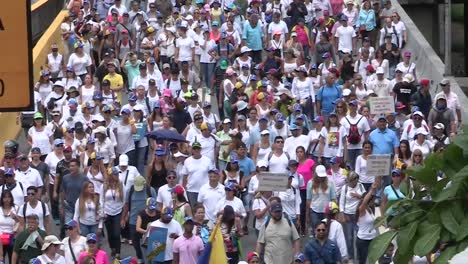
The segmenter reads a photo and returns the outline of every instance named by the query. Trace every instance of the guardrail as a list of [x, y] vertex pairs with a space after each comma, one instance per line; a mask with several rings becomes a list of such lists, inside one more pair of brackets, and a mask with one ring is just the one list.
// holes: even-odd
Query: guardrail
[[[44, 66], [46, 55], [50, 52], [50, 48], [53, 43], [57, 43], [59, 46], [59, 51], [63, 50], [60, 32], [60, 26], [66, 14], [68, 14], [68, 11], [61, 11], [49, 25], [47, 29], [34, 47], [33, 50], [33, 66], [34, 84], [38, 79], [39, 81], [41, 66]], [[0, 124], [3, 124], [2, 131], [0, 134], [0, 141], [2, 144], [5, 140], [10, 139], [17, 138], [22, 130], [21, 130], [19, 125], [16, 124], [16, 119], [17, 113], [8, 113], [0, 113]], [[3, 147], [0, 147], [0, 157], [3, 157], [4, 153]], [[40, 4], [39, 2], [35, 4]]]
[[[439, 81], [444, 78], [450, 79], [451, 85], [451, 90], [457, 94], [461, 105], [465, 106], [468, 105], [468, 99], [453, 76], [444, 76], [444, 63], [436, 53], [429, 43], [415, 24], [402, 7], [397, 0], [391, 0], [393, 6], [397, 11], [400, 16], [402, 21], [405, 23], [408, 34], [408, 41], [405, 49], [412, 51], [412, 58], [417, 65], [416, 72], [418, 78], [424, 77], [434, 81], [431, 87], [431, 93], [439, 92], [442, 90], [438, 89], [437, 90]], [[468, 116], [468, 109], [464, 108], [462, 110], [463, 121], [467, 120]]]
[[64, 8], [64, 0], [39, 0], [33, 4], [32, 3], [31, 10], [32, 36], [33, 42], [34, 44], [48, 28], [49, 26], [56, 17], [59, 12]]

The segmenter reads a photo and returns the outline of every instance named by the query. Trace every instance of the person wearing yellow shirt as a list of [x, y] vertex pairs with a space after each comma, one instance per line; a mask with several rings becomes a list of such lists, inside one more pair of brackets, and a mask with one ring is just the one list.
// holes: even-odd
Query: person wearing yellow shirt
[[121, 74], [116, 73], [116, 67], [114, 63], [112, 62], [108, 62], [107, 66], [108, 72], [108, 74], [104, 76], [103, 80], [109, 80], [110, 84], [110, 88], [115, 92], [118, 101], [122, 102], [122, 91], [124, 87], [124, 83], [123, 78]]

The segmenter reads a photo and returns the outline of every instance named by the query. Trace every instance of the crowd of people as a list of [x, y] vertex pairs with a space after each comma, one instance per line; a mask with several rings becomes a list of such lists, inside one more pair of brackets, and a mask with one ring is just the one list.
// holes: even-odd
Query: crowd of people
[[[18, 120], [28, 141], [24, 146], [14, 139], [3, 142], [5, 153], [1, 164], [0, 217], [1, 260], [14, 264], [36, 263], [99, 264], [122, 258], [121, 245], [127, 243], [133, 246], [137, 263], [172, 263], [195, 264], [209, 241], [210, 233], [219, 225], [229, 264], [248, 263], [284, 264], [289, 263], [366, 263], [370, 243], [378, 234], [374, 222], [379, 205], [382, 216], [389, 201], [411, 198], [408, 187], [413, 180], [404, 173], [406, 169], [424, 166], [424, 160], [431, 153], [443, 151], [457, 133], [462, 122], [460, 103], [448, 80], [434, 80], [419, 75], [410, 50], [406, 49], [409, 33], [389, 0], [272, 0], [266, 1], [94, 0], [70, 0], [67, 6], [70, 11], [61, 25], [62, 43], [53, 44], [34, 89], [34, 110], [18, 113]], [[168, 229], [163, 262], [147, 261], [148, 232], [159, 227]], [[369, 157], [375, 154], [390, 154], [391, 164], [386, 175], [370, 175], [367, 171]], [[393, 97], [395, 112], [374, 115], [370, 103], [372, 97]], [[265, 171], [289, 179], [281, 191], [264, 189], [262, 175]], [[248, 235], [257, 237], [256, 246], [243, 253], [242, 239]], [[378, 262], [391, 263], [395, 244]], [[431, 263], [431, 259], [414, 257], [414, 263]], [[100, 249], [107, 240], [110, 251]], [[61, 230], [54, 235], [54, 224]]]

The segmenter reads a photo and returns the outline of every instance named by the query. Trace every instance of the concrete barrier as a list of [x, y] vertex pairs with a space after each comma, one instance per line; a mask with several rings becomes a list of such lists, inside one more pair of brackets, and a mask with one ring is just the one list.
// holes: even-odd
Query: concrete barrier
[[[441, 79], [446, 78], [451, 81], [451, 89], [458, 95], [461, 105], [464, 106], [468, 105], [468, 99], [453, 76], [444, 76], [444, 71], [445, 65], [418, 28], [402, 7], [397, 0], [391, 0], [393, 5], [401, 17], [401, 20], [405, 23], [408, 33], [408, 42], [405, 49], [412, 51], [412, 60], [417, 64], [416, 73], [419, 79], [423, 77], [433, 81], [431, 92], [433, 93], [441, 91], [438, 84]], [[464, 108], [462, 110], [462, 118], [465, 124], [468, 117], [468, 109]]]
[[31, 5], [31, 14], [32, 36], [33, 42], [34, 44], [49, 27], [56, 17], [59, 12], [63, 9], [64, 5], [64, 0], [39, 0]]
[[[57, 43], [59, 46], [59, 50], [63, 49], [61, 42], [60, 26], [66, 14], [68, 14], [68, 11], [61, 11], [47, 29], [39, 40], [35, 46], [33, 50], [33, 66], [34, 84], [38, 79], [39, 81], [41, 66], [44, 66], [45, 62], [46, 55], [50, 52], [50, 47], [53, 43]], [[16, 119], [17, 113], [8, 113], [0, 113], [0, 123], [2, 126], [2, 131], [0, 134], [0, 141], [3, 145], [4, 140], [17, 138], [21, 132], [20, 126], [16, 123]], [[0, 147], [0, 157], [3, 157], [4, 151], [3, 147]]]

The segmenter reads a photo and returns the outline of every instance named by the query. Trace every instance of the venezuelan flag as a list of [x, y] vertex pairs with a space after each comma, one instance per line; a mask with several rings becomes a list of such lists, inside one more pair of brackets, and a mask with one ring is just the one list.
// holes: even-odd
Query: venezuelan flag
[[220, 229], [220, 223], [217, 223], [210, 236], [209, 241], [205, 246], [205, 248], [198, 260], [198, 264], [227, 264], [227, 257], [225, 251], [223, 238]]

